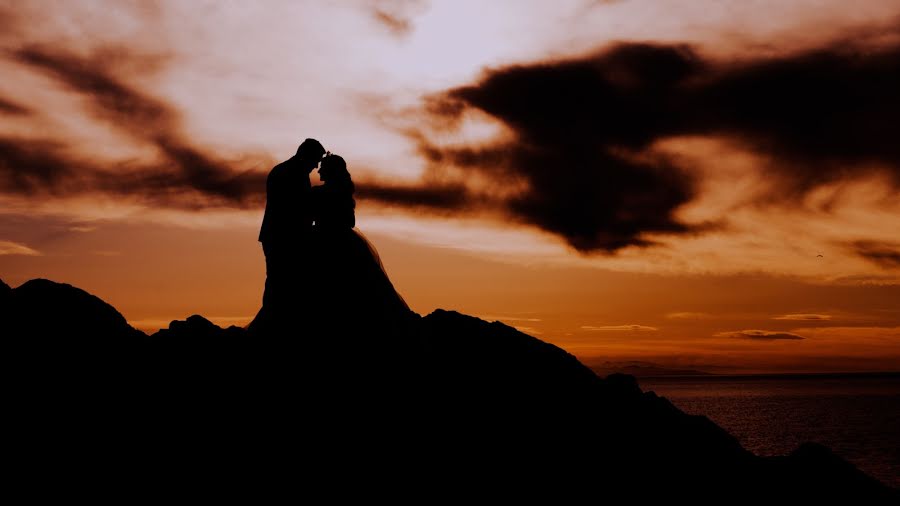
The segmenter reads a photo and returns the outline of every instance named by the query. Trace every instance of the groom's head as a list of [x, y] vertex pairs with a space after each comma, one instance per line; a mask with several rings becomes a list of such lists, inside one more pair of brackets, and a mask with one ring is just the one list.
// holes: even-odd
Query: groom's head
[[310, 172], [316, 168], [324, 155], [327, 152], [318, 140], [308, 138], [302, 142], [298, 148], [295, 157], [303, 168]]

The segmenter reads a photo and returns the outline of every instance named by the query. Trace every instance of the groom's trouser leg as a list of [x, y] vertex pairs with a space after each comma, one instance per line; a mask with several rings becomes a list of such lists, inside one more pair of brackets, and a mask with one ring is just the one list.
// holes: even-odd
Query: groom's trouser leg
[[278, 297], [277, 293], [279, 285], [282, 281], [281, 249], [276, 244], [269, 242], [263, 242], [262, 245], [266, 263], [266, 277], [263, 298], [263, 306], [268, 311], [272, 311]]
[[[303, 259], [294, 243], [287, 241], [263, 242], [263, 249], [266, 260], [266, 276], [265, 289], [263, 297], [263, 306], [269, 312], [277, 312], [286, 309], [290, 312], [302, 309], [302, 305], [297, 306], [301, 301], [296, 299], [303, 293], [298, 290], [301, 280], [298, 275], [302, 270]], [[286, 316], [286, 312], [280, 316]]]

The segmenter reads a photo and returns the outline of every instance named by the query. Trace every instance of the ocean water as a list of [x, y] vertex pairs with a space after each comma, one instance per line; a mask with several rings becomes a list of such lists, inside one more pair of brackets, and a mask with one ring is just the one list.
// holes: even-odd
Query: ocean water
[[642, 389], [664, 396], [685, 412], [705, 415], [735, 436], [744, 447], [759, 455], [787, 455], [805, 441], [821, 443], [869, 474], [894, 487], [900, 487], [900, 374], [847, 374], [843, 375], [777, 375], [672, 377], [638, 378]]

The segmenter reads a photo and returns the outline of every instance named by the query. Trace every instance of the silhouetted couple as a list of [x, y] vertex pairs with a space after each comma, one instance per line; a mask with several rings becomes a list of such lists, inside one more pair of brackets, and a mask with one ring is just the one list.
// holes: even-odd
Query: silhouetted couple
[[[393, 287], [382, 266], [376, 251], [355, 227], [354, 185], [344, 158], [327, 152], [315, 139], [306, 139], [290, 159], [273, 167], [267, 179], [267, 203], [259, 237], [266, 259], [266, 282], [262, 308], [248, 329], [258, 334], [279, 335], [312, 332], [329, 333], [393, 325], [410, 315], [409, 308]], [[310, 175], [321, 164], [319, 175], [322, 185], [311, 186]]]

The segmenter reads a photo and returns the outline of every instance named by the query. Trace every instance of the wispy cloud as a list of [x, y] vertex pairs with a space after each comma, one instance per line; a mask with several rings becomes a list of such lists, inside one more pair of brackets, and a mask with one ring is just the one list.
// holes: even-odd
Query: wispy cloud
[[863, 241], [855, 241], [850, 244], [851, 249], [859, 256], [882, 267], [890, 269], [895, 269], [900, 268], [900, 245], [893, 243], [865, 240]]
[[527, 322], [540, 322], [543, 320], [540, 318], [536, 318], [516, 316], [492, 315], [480, 315], [479, 317], [485, 320], [493, 321], [494, 320], [504, 321]]
[[637, 332], [656, 331], [659, 329], [655, 327], [635, 324], [631, 324], [627, 325], [594, 326], [587, 325], [579, 327], [583, 330], [590, 331], [633, 331]]
[[805, 338], [797, 334], [786, 332], [782, 332], [762, 330], [741, 330], [739, 331], [734, 331], [722, 332], [714, 334], [715, 337], [719, 337], [756, 340], [764, 341], [783, 340], [803, 340]]
[[713, 316], [708, 313], [700, 312], [673, 312], [665, 314], [665, 317], [671, 319], [683, 319], [687, 320], [704, 319], [711, 318], [709, 317]]
[[[159, 159], [130, 160], [111, 165], [73, 153], [71, 148], [55, 140], [0, 136], [0, 189], [8, 193], [57, 196], [102, 193], [134, 198], [155, 206], [194, 209], [205, 207], [258, 207], [264, 200], [265, 171], [238, 168], [239, 164], [221, 159], [194, 144], [182, 131], [180, 114], [174, 106], [128, 84], [119, 78], [116, 65], [129, 58], [142, 59], [144, 55], [133, 55], [124, 49], [117, 52], [118, 58], [110, 59], [104, 51], [86, 57], [58, 47], [28, 46], [10, 52], [13, 61], [46, 75], [82, 99], [95, 120], [106, 123], [135, 141], [158, 152]], [[257, 157], [247, 165], [259, 169], [262, 161]]]
[[0, 241], [0, 256], [5, 255], [39, 256], [41, 255], [41, 253], [25, 245], [10, 241]]
[[534, 327], [530, 326], [512, 325], [515, 329], [521, 332], [532, 335], [540, 335], [544, 332]]
[[362, 2], [363, 6], [368, 9], [373, 19], [392, 33], [397, 36], [404, 36], [410, 33], [414, 27], [414, 16], [423, 12], [427, 6], [428, 2], [424, 0], [378, 0], [374, 2], [368, 1]]
[[0, 114], [15, 115], [28, 115], [31, 111], [26, 107], [6, 99], [0, 96]]
[[832, 315], [822, 314], [787, 314], [778, 316], [772, 318], [778, 320], [803, 321], [826, 321], [832, 319]]
[[86, 225], [72, 225], [68, 227], [68, 230], [72, 232], [87, 233], [95, 231], [97, 228], [96, 226]]

